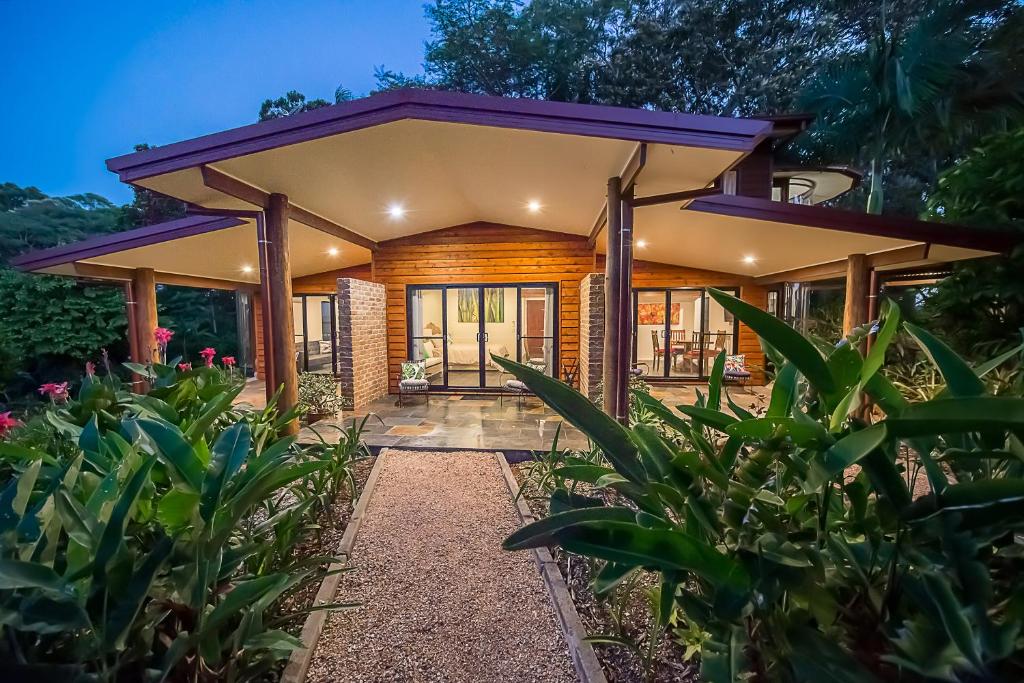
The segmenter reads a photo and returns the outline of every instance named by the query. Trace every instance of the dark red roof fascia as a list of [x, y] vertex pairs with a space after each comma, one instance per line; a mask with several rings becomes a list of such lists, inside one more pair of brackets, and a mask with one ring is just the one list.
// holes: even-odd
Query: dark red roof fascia
[[282, 118], [250, 125], [109, 159], [106, 166], [126, 182], [183, 169], [404, 119], [414, 119], [519, 129], [647, 142], [742, 151], [749, 151], [770, 134], [773, 125], [769, 121], [730, 118], [517, 98], [507, 98], [422, 89], [399, 89]]

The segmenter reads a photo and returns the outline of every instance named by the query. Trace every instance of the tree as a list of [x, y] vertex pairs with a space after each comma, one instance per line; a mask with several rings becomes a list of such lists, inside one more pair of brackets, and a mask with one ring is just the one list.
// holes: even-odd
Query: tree
[[[307, 100], [305, 95], [295, 90], [290, 90], [283, 96], [273, 100], [267, 99], [261, 104], [258, 116], [258, 121], [264, 121], [279, 118], [328, 106], [333, 103], [321, 98]], [[338, 103], [351, 100], [355, 97], [352, 92], [340, 84], [336, 89], [334, 95], [334, 103]]]
[[[868, 165], [870, 182], [866, 208], [869, 213], [881, 213], [884, 207], [884, 177], [887, 171], [897, 175], [901, 166], [935, 177], [939, 160], [948, 161], [950, 155], [983, 130], [1021, 115], [1024, 98], [1024, 82], [1019, 67], [1004, 72], [1004, 78], [996, 83], [988, 75], [1008, 58], [1005, 52], [994, 53], [990, 46], [1020, 22], [1021, 11], [1007, 11], [1005, 3], [986, 1], [971, 3], [929, 2], [920, 14], [889, 15], [893, 3], [883, 0], [864, 46], [824, 65], [800, 98], [801, 105], [819, 116], [812, 140], [818, 155]], [[918, 190], [918, 206], [930, 182]]]

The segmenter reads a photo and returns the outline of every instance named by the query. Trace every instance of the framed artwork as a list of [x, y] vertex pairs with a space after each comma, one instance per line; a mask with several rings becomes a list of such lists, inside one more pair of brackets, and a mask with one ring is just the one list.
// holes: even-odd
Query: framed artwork
[[458, 289], [458, 323], [479, 323], [479, 304], [477, 294], [478, 290], [469, 288], [471, 289]]
[[484, 288], [484, 299], [485, 323], [504, 323], [504, 288]]
[[[664, 303], [639, 303], [637, 307], [637, 323], [640, 325], [656, 325], [660, 326], [664, 325], [665, 320], [666, 306]], [[671, 303], [669, 310], [670, 319], [669, 322], [671, 326], [678, 326], [682, 324], [682, 303]]]

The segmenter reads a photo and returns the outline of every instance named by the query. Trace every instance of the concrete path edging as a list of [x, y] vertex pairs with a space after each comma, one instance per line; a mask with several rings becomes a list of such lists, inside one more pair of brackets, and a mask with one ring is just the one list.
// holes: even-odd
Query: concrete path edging
[[[587, 636], [586, 630], [578, 613], [567, 586], [554, 559], [546, 547], [530, 550], [546, 587], [564, 637], [569, 648], [572, 661], [581, 683], [607, 683], [607, 679], [593, 646], [584, 640]], [[537, 519], [519, 493], [520, 487], [503, 452], [497, 451], [496, 456], [506, 484], [515, 503], [519, 517], [523, 524], [533, 523]]]
[[[329, 571], [336, 572], [325, 577], [314, 599], [313, 606], [328, 604], [334, 601], [341, 577], [340, 570], [349, 559], [361, 524], [381, 471], [388, 448], [384, 448], [378, 454], [341, 539], [337, 552], [342, 562], [330, 564]], [[300, 638], [304, 646], [293, 651], [280, 679], [280, 683], [304, 683], [320, 636], [329, 614], [329, 610], [319, 610], [309, 613], [301, 631]]]

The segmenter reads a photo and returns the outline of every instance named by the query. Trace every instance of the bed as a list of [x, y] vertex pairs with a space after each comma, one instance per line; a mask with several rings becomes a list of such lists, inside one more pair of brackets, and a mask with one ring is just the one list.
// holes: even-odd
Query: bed
[[[458, 342], [451, 342], [448, 346], [448, 364], [453, 365], [463, 365], [476, 366], [479, 362], [479, 344], [475, 342], [462, 343]], [[491, 353], [507, 358], [511, 355], [504, 344], [487, 344], [485, 350], [485, 357], [487, 365], [497, 367], [491, 359]]]

